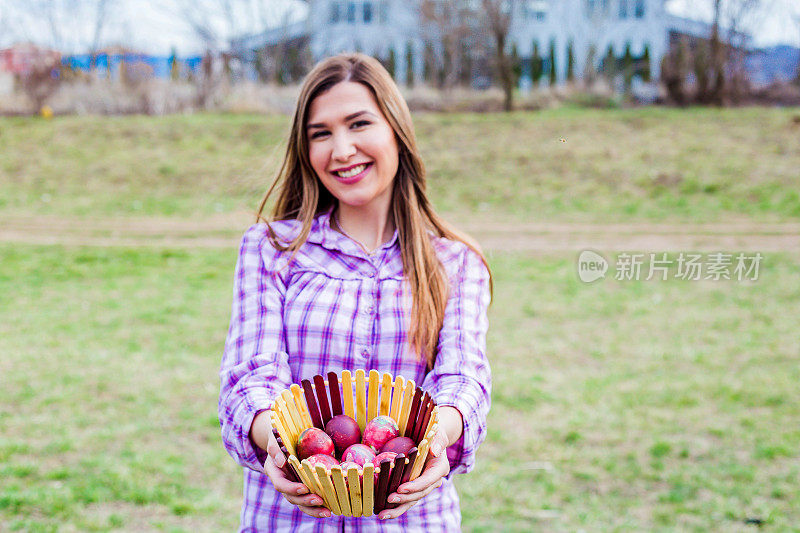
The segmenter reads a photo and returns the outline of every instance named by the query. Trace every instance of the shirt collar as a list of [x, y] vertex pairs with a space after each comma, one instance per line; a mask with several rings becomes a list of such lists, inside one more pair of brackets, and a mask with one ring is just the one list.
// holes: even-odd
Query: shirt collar
[[314, 219], [307, 241], [319, 244], [324, 247], [331, 250], [337, 250], [347, 254], [362, 257], [376, 256], [383, 253], [394, 246], [398, 240], [398, 231], [396, 228], [391, 238], [385, 243], [371, 254], [367, 254], [358, 243], [349, 237], [335, 230], [331, 226], [331, 220], [333, 211], [335, 206], [331, 206], [325, 211], [321, 213]]

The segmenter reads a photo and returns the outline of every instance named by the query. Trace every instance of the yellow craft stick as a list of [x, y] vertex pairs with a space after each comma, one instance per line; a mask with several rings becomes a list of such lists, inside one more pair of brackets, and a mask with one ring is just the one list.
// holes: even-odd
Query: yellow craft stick
[[305, 401], [304, 392], [301, 386], [294, 383], [290, 388], [297, 408], [300, 414], [304, 428], [308, 428], [313, 425], [308, 408]]
[[343, 404], [344, 414], [354, 419], [356, 418], [354, 412], [352, 385], [352, 378], [349, 370], [344, 370], [342, 373], [342, 377], [341, 381], [342, 385]]
[[352, 516], [352, 512], [350, 506], [350, 501], [341, 468], [339, 465], [331, 467], [331, 476], [336, 493], [337, 498], [341, 509], [344, 516]]
[[415, 382], [412, 380], [408, 380], [405, 385], [402, 402], [402, 407], [399, 414], [400, 418], [398, 421], [400, 435], [405, 436], [406, 425], [407, 423], [415, 388]]
[[362, 432], [364, 431], [366, 424], [366, 406], [365, 402], [366, 398], [365, 383], [365, 374], [363, 369], [356, 369], [356, 391], [357, 413], [357, 420]]
[[381, 387], [380, 414], [383, 415], [389, 415], [390, 411], [390, 407], [392, 383], [393, 382], [391, 374], [385, 372], [383, 375]]
[[358, 469], [354, 467], [350, 467], [347, 472], [346, 478], [347, 477], [352, 514], [355, 517], [361, 517], [363, 513], [362, 506], [362, 498], [361, 483], [359, 477], [359, 473]]
[[366, 464], [363, 468], [363, 516], [366, 517], [372, 516], [374, 512], [374, 491], [373, 487], [374, 479], [374, 466], [371, 464]]
[[331, 511], [338, 515], [342, 515], [342, 510], [340, 506], [332, 483], [326, 468], [322, 465], [317, 464], [316, 467], [316, 473], [326, 497], [332, 506]]
[[279, 417], [275, 411], [270, 411], [271, 415], [270, 416], [272, 424], [278, 431], [287, 449], [291, 455], [296, 455], [294, 444], [295, 442], [290, 435], [283, 424]]
[[304, 426], [302, 418], [298, 410], [293, 396], [291, 391], [287, 389], [282, 392], [281, 396], [285, 401], [287, 406], [287, 410], [295, 426], [298, 430], [298, 435], [308, 426]]
[[368, 402], [367, 421], [370, 421], [377, 416], [378, 407], [377, 403], [378, 397], [379, 375], [378, 371], [374, 369], [370, 371], [369, 378]]
[[423, 439], [418, 447], [418, 452], [417, 457], [413, 466], [411, 474], [409, 480], [412, 481], [417, 478], [420, 474], [424, 465], [428, 450], [429, 442], [427, 439]]
[[296, 457], [292, 455], [288, 459], [289, 463], [293, 466], [299, 475], [303, 484], [307, 487], [310, 492], [315, 493], [317, 492], [317, 488], [315, 484], [310, 476], [310, 471], [306, 471]]
[[303, 473], [304, 472], [310, 483], [308, 486], [309, 490], [322, 498], [326, 507], [331, 511], [333, 508], [326, 496], [321, 484], [311, 464], [308, 460], [303, 460], [301, 464]]
[[430, 418], [427, 426], [424, 431], [423, 435], [427, 435], [433, 427], [437, 424], [438, 420], [438, 406], [434, 406], [432, 410]]
[[395, 380], [394, 385], [391, 402], [391, 406], [390, 417], [399, 423], [398, 419], [402, 402], [402, 394], [405, 381], [402, 376], [397, 376]]
[[288, 407], [284, 399], [280, 396], [278, 396], [275, 401], [276, 406], [278, 407], [277, 412], [278, 416], [285, 427], [292, 437], [292, 442], [297, 442], [300, 431], [295, 425], [291, 417], [288, 413]]

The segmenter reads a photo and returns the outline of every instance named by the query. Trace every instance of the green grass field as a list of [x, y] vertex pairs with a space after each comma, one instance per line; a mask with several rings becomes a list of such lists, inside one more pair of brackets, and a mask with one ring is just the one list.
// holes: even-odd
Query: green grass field
[[[574, 253], [520, 253], [493, 249], [488, 255], [496, 280], [488, 343], [495, 381], [488, 436], [473, 473], [458, 478], [465, 531], [756, 531], [747, 521], [762, 520], [766, 531], [800, 531], [800, 391], [800, 357], [796, 324], [800, 311], [800, 252], [766, 253], [758, 281], [603, 281], [588, 285], [577, 280]], [[241, 500], [241, 472], [222, 447], [216, 415], [219, 361], [227, 328], [236, 249], [173, 249], [162, 247], [51, 246], [0, 243], [0, 531], [234, 531]], [[438, 207], [457, 220], [480, 218], [520, 221], [723, 221], [794, 222], [800, 219], [798, 110], [629, 110], [605, 112], [566, 109], [535, 114], [417, 116], [417, 130], [431, 175], [431, 194]], [[287, 118], [213, 115], [158, 118], [67, 118], [46, 122], [28, 119], [0, 119], [0, 224], [5, 216], [58, 215], [74, 221], [90, 215], [171, 217], [182, 220], [249, 208], [260, 200]]]

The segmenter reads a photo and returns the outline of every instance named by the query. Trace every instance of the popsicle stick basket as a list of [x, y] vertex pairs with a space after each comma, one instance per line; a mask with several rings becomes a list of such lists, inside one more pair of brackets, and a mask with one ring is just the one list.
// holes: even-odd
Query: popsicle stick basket
[[[363, 370], [357, 370], [354, 375], [346, 370], [340, 374], [329, 372], [327, 378], [320, 375], [284, 390], [275, 400], [270, 413], [274, 435], [288, 460], [284, 470], [290, 478], [305, 485], [324, 500], [325, 506], [334, 514], [357, 517], [369, 517], [395, 505], [387, 502], [387, 498], [401, 484], [419, 477], [428, 454], [429, 443], [438, 428], [438, 408], [430, 396], [410, 380], [373, 370], [367, 376]], [[362, 432], [369, 421], [379, 415], [390, 416], [398, 425], [400, 436], [410, 437], [417, 446], [405, 454], [399, 454], [393, 459], [384, 459], [379, 465], [365, 464], [362, 471], [355, 467], [344, 470], [339, 466], [327, 468], [321, 464], [314, 465], [307, 459], [299, 460], [296, 450], [299, 436], [306, 429], [312, 427], [323, 429], [332, 416], [344, 414], [356, 420]]]

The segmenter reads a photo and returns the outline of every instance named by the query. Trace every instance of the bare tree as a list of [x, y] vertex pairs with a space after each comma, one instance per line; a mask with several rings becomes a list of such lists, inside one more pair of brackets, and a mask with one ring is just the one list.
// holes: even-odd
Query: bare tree
[[474, 18], [468, 3], [462, 0], [422, 0], [420, 10], [423, 21], [427, 24], [428, 41], [438, 40], [441, 46], [440, 55], [437, 62], [439, 74], [436, 78], [440, 88], [450, 88], [456, 84], [461, 77], [462, 71], [468, 62], [468, 58], [464, 57], [464, 52], [467, 48], [466, 42], [471, 33], [470, 23]]
[[517, 1], [511, 0], [482, 0], [485, 29], [492, 43], [495, 56], [495, 66], [504, 94], [504, 111], [511, 111], [513, 107], [514, 74], [512, 61], [508, 49], [508, 39], [511, 26], [511, 16], [515, 9]]
[[761, 0], [713, 0], [713, 18], [711, 34], [709, 40], [709, 51], [707, 81], [707, 86], [698, 93], [697, 98], [700, 102], [722, 105], [732, 96], [736, 97], [741, 89], [745, 48], [747, 44], [747, 34], [742, 30], [746, 22], [753, 17], [762, 3]]

